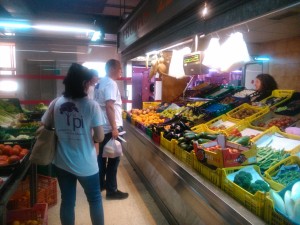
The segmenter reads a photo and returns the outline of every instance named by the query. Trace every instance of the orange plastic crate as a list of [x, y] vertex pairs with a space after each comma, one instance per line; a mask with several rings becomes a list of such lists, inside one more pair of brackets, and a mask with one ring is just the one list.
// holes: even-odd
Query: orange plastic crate
[[29, 220], [35, 220], [39, 222], [39, 224], [43, 225], [47, 225], [48, 223], [48, 204], [46, 203], [36, 203], [32, 208], [28, 208], [15, 210], [8, 210], [7, 213], [7, 225], [9, 225], [13, 224], [13, 222], [17, 220], [22, 223], [25, 223]]
[[49, 207], [50, 207], [57, 204], [57, 179], [52, 177], [40, 175], [38, 177], [38, 189], [42, 189], [46, 190], [46, 204], [47, 202]]
[[[38, 188], [37, 193], [37, 203], [48, 203], [49, 208], [50, 207], [56, 204], [57, 204], [57, 182], [56, 178], [48, 177], [49, 176], [38, 175], [37, 184]], [[7, 209], [12, 210], [25, 208], [29, 208], [30, 206], [30, 197], [29, 180], [27, 177], [25, 180], [21, 182], [18, 188], [14, 194], [10, 199], [7, 204]]]

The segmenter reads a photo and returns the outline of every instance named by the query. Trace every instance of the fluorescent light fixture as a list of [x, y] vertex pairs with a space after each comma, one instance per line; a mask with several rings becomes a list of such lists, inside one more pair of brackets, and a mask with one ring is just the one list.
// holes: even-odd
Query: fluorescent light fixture
[[271, 59], [269, 57], [261, 56], [257, 56], [259, 57], [254, 57], [254, 60], [257, 61], [268, 61]]
[[66, 32], [83, 33], [87, 33], [96, 32], [93, 30], [88, 28], [84, 28], [68, 26], [49, 25], [35, 25], [31, 27], [39, 30], [51, 31], [62, 32]]
[[158, 51], [154, 50], [156, 51], [147, 52], [146, 55], [148, 56], [152, 55], [156, 55], [160, 52]]
[[9, 36], [15, 36], [15, 33], [9, 32], [5, 32], [4, 35]]
[[13, 92], [17, 90], [18, 89], [18, 85], [17, 82], [13, 81], [0, 81], [0, 91], [9, 92]]
[[184, 47], [183, 49], [177, 50], [174, 49], [172, 53], [172, 56], [169, 67], [169, 75], [176, 78], [180, 78], [185, 76], [183, 61], [184, 55], [186, 55], [191, 53], [191, 49], [188, 47]]
[[100, 31], [95, 31], [91, 39], [91, 41], [96, 41], [100, 40], [102, 35]]
[[204, 52], [204, 58], [202, 64], [210, 68], [217, 69], [220, 67], [220, 62], [222, 59], [220, 58], [221, 48], [219, 41], [219, 38], [211, 38], [209, 44], [207, 48]]
[[248, 51], [245, 41], [244, 41], [242, 33], [238, 32], [234, 33], [232, 33], [228, 39], [221, 45], [221, 57], [222, 61], [220, 61], [220, 67], [222, 71], [231, 71], [236, 69], [240, 67], [246, 62], [250, 61], [250, 57]]
[[10, 22], [6, 21], [8, 22], [0, 22], [0, 27], [7, 28], [13, 28], [22, 29], [26, 29], [31, 28], [31, 25], [27, 24], [28, 23], [14, 22]]

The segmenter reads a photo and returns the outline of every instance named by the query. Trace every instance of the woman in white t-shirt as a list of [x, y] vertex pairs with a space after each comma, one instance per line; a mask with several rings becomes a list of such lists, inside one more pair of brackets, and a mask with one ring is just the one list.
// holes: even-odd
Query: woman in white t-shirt
[[[61, 192], [61, 196], [60, 217], [62, 225], [75, 225], [75, 219], [76, 186], [78, 181], [82, 186], [86, 195], [90, 208], [90, 215], [93, 225], [100, 225], [104, 224], [104, 219], [102, 202], [102, 198], [100, 190], [99, 171], [97, 160], [96, 150], [94, 146], [94, 142], [101, 142], [104, 137], [104, 132], [102, 126], [105, 121], [99, 106], [96, 102], [87, 97], [87, 93], [88, 89], [92, 83], [93, 76], [91, 71], [79, 64], [73, 63], [69, 69], [68, 73], [63, 82], [65, 89], [62, 96], [58, 98], [56, 102], [50, 104], [55, 104], [54, 109], [54, 121], [57, 137], [57, 151], [53, 162]], [[41, 121], [46, 123], [43, 119], [47, 117], [47, 111]]]

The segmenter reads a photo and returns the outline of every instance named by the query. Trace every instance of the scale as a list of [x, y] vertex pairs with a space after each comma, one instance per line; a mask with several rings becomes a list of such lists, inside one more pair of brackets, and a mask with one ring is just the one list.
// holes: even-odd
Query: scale
[[207, 74], [209, 69], [209, 68], [205, 66], [202, 64], [204, 53], [205, 52], [198, 51], [183, 56], [183, 63], [185, 75], [196, 75]]

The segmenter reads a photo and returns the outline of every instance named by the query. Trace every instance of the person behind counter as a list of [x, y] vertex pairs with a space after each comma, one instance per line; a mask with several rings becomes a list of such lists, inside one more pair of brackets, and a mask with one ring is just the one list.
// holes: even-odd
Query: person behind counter
[[277, 83], [273, 77], [269, 74], [260, 74], [258, 75], [257, 75], [254, 83], [256, 92], [255, 96], [250, 100], [253, 102], [257, 102], [262, 100], [272, 95], [272, 91], [278, 88]]

